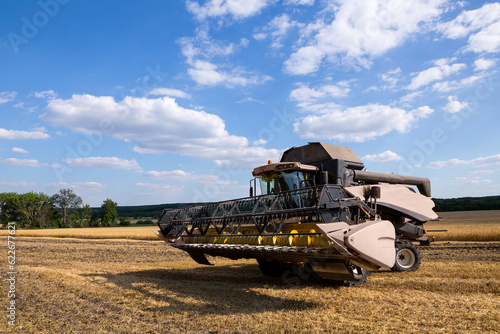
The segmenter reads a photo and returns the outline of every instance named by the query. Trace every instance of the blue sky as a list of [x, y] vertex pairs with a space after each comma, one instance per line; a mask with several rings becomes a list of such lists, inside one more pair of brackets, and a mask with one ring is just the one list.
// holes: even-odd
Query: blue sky
[[500, 46], [500, 3], [476, 1], [415, 0], [401, 1], [296, 0], [116, 1], [43, 0], [39, 1], [1, 1], [0, 6], [0, 191], [56, 193], [60, 188], [71, 188], [93, 207], [109, 197], [123, 206], [174, 202], [213, 201], [247, 196], [251, 170], [269, 160], [278, 161], [282, 150], [316, 141], [351, 147], [364, 162], [367, 170], [430, 177], [435, 198], [500, 195], [500, 80], [498, 70]]

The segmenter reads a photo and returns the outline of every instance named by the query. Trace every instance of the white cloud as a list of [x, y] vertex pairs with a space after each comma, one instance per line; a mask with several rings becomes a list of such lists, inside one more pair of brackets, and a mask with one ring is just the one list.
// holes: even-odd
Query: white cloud
[[189, 12], [190, 12], [199, 20], [203, 20], [212, 17], [217, 17], [230, 16], [234, 19], [243, 19], [258, 14], [264, 8], [274, 1], [266, 0], [208, 0], [201, 6], [196, 2], [188, 0], [186, 5]]
[[181, 47], [181, 51], [186, 58], [189, 64], [193, 62], [197, 57], [203, 57], [207, 59], [211, 59], [218, 56], [228, 56], [233, 54], [238, 51], [239, 47], [244, 46], [241, 42], [239, 45], [232, 43], [228, 43], [214, 39], [209, 36], [209, 32], [207, 28], [197, 28], [195, 37], [184, 37], [179, 39], [178, 41]]
[[471, 51], [476, 53], [487, 52], [496, 52], [500, 51], [500, 3], [488, 3], [477, 9], [468, 11], [464, 11], [453, 20], [438, 25], [437, 30], [443, 34], [446, 38], [453, 39], [464, 38], [469, 36], [468, 45], [464, 51]]
[[[424, 26], [434, 21], [443, 11], [446, 0], [418, 0], [389, 2], [381, 0], [363, 1], [337, 0], [332, 5], [334, 18], [328, 23], [315, 24], [313, 29], [309, 27], [304, 31], [305, 35], [301, 39], [305, 45], [292, 54], [284, 64], [286, 72], [292, 74], [309, 74], [317, 71], [323, 60], [331, 62], [339, 62], [343, 65], [369, 67], [373, 57], [381, 56], [389, 50], [401, 45], [411, 36], [425, 30]], [[312, 39], [303, 38], [313, 30], [318, 32]]]
[[13, 152], [26, 154], [30, 153], [28, 151], [22, 148], [14, 147], [12, 147], [11, 151]]
[[325, 54], [320, 48], [313, 46], [306, 46], [301, 48], [296, 52], [291, 55], [289, 59], [284, 62], [284, 68], [287, 73], [295, 75], [300, 75], [309, 74], [318, 71]]
[[41, 167], [47, 167], [48, 165], [44, 163], [40, 163], [38, 160], [32, 159], [27, 159], [7, 158], [9, 159], [0, 160], [0, 163], [17, 166], [34, 167], [38, 168]]
[[255, 99], [251, 97], [247, 97], [245, 98], [244, 98], [236, 102], [236, 103], [251, 102], [256, 102], [261, 104], [265, 104], [261, 100]]
[[190, 99], [191, 95], [181, 90], [177, 89], [168, 88], [162, 87], [158, 87], [148, 92], [147, 95], [164, 96], [177, 97], [181, 98]]
[[1, 128], [0, 129], [0, 139], [16, 140], [35, 139], [48, 139], [50, 136], [46, 133], [44, 128], [36, 129], [32, 131], [13, 130], [9, 130]]
[[200, 85], [213, 86], [221, 84], [231, 87], [238, 86], [244, 86], [254, 84], [261, 84], [272, 79], [270, 76], [257, 74], [249, 72], [242, 68], [233, 66], [225, 60], [223, 65], [217, 65], [211, 59], [221, 56], [228, 56], [234, 54], [242, 47], [246, 47], [249, 43], [247, 39], [241, 39], [239, 45], [232, 43], [228, 44], [211, 38], [208, 33], [208, 30], [199, 28], [195, 37], [186, 37], [179, 39], [182, 52], [186, 58], [186, 63], [190, 66], [188, 73], [192, 79]]
[[255, 146], [259, 146], [264, 145], [268, 142], [267, 141], [263, 139], [259, 139], [253, 142], [254, 147]]
[[424, 93], [421, 91], [417, 91], [415, 92], [409, 93], [405, 95], [400, 98], [400, 102], [404, 104], [411, 102], [416, 98], [419, 96], [420, 96]]
[[[474, 171], [470, 171], [469, 174], [472, 175], [487, 175], [492, 174], [496, 172], [495, 170], [478, 170]], [[496, 170], [499, 171], [500, 171], [500, 170]]]
[[143, 171], [135, 159], [129, 160], [119, 158], [115, 157], [86, 157], [84, 158], [71, 158], [63, 159], [63, 162], [72, 167], [82, 167], [94, 169], [122, 169], [136, 171]]
[[285, 0], [284, 3], [286, 5], [305, 5], [309, 6], [313, 5], [315, 0]]
[[363, 142], [384, 135], [393, 131], [400, 133], [405, 133], [409, 131], [419, 119], [427, 117], [434, 111], [427, 106], [422, 107], [409, 111], [385, 105], [373, 104], [348, 108], [344, 110], [338, 108], [327, 111], [320, 115], [309, 115], [294, 124], [294, 131], [302, 138], [310, 138], [336, 140], [343, 142]]
[[483, 184], [490, 184], [494, 181], [488, 179], [484, 179], [480, 177], [455, 177], [455, 182], [451, 183], [451, 185], [459, 185], [470, 184], [474, 185]]
[[500, 51], [500, 21], [483, 29], [479, 32], [470, 36], [469, 41], [469, 47], [465, 50], [469, 50], [478, 53], [484, 52], [495, 53]]
[[396, 85], [402, 80], [401, 75], [402, 71], [401, 68], [397, 67], [396, 69], [390, 70], [383, 74], [379, 75], [382, 84], [377, 86], [373, 86], [369, 87], [366, 91], [392, 90], [396, 88], [400, 88]]
[[396, 153], [393, 152], [389, 150], [386, 151], [379, 154], [371, 155], [367, 155], [361, 158], [361, 160], [365, 161], [380, 162], [399, 161], [404, 159]]
[[325, 85], [311, 88], [304, 84], [299, 84], [299, 88], [294, 89], [289, 95], [290, 99], [296, 101], [300, 103], [310, 103], [319, 99], [327, 98], [342, 97], [347, 96], [350, 90], [348, 82], [340, 82], [336, 85]]
[[55, 183], [51, 183], [46, 186], [59, 189], [64, 188], [70, 188], [80, 192], [98, 192], [103, 189], [107, 187], [107, 185], [96, 182], [90, 181], [88, 182], [75, 182], [71, 183], [63, 182]]
[[301, 24], [297, 21], [292, 21], [288, 14], [284, 13], [278, 16], [277, 16], [262, 28], [260, 33], [256, 33], [253, 35], [255, 39], [260, 40], [264, 39], [269, 35], [273, 41], [271, 46], [274, 48], [281, 48], [283, 45], [283, 40], [291, 28], [303, 26], [303, 24]]
[[49, 90], [47, 91], [35, 92], [34, 95], [35, 97], [43, 99], [50, 100], [54, 99], [58, 96], [57, 95], [53, 90]]
[[457, 113], [469, 107], [469, 104], [466, 102], [462, 102], [458, 101], [456, 96], [448, 96], [448, 103], [443, 109], [449, 113]]
[[2, 104], [14, 100], [17, 94], [17, 92], [7, 91], [3, 91], [5, 92], [0, 92], [0, 104]]
[[489, 69], [495, 66], [496, 64], [496, 60], [480, 58], [474, 61], [475, 71], [481, 71]]
[[261, 33], [257, 33], [253, 34], [254, 39], [261, 41], [259, 40], [265, 40], [263, 39], [267, 38], [268, 34], [263, 32], [259, 32]]
[[30, 113], [36, 112], [37, 106], [27, 106], [25, 102], [19, 102], [12, 106], [15, 108], [21, 108], [26, 110]]
[[[225, 128], [224, 122], [219, 116], [199, 110], [186, 109], [178, 105], [173, 98], [165, 97], [152, 99], [127, 97], [117, 102], [110, 96], [74, 95], [69, 100], [56, 99], [49, 102], [46, 108], [47, 112], [43, 118], [45, 122], [53, 126], [61, 126], [69, 128], [76, 132], [88, 134], [98, 131], [114, 138], [135, 143], [134, 151], [142, 153], [173, 153], [211, 160], [230, 159], [236, 163], [250, 161], [252, 166], [279, 155], [279, 151], [250, 146], [248, 141], [245, 137], [230, 135]], [[103, 130], [103, 123], [108, 125]]]
[[230, 87], [235, 86], [246, 86], [252, 84], [260, 84], [273, 79], [269, 76], [260, 76], [255, 74], [251, 74], [240, 68], [235, 68], [230, 71], [224, 71], [219, 69], [218, 66], [207, 61], [197, 60], [193, 64], [192, 68], [188, 69], [188, 73], [194, 81], [201, 85], [213, 86], [220, 84], [225, 84]]
[[459, 72], [467, 67], [465, 64], [461, 63], [449, 64], [455, 59], [451, 59], [444, 58], [435, 61], [435, 67], [432, 67], [416, 74], [409, 85], [408, 84], [408, 89], [415, 90], [432, 82], [440, 80], [446, 77]]
[[480, 157], [475, 159], [469, 160], [451, 159], [444, 161], [436, 161], [429, 163], [428, 168], [439, 169], [444, 167], [461, 165], [465, 166], [478, 167], [482, 167], [494, 165], [500, 165], [500, 154], [484, 157]]
[[467, 77], [463, 78], [460, 80], [444, 81], [433, 84], [432, 89], [439, 92], [449, 92], [451, 91], [460, 89], [464, 87], [468, 87], [473, 85], [481, 79], [485, 77], [485, 75], [474, 75]]

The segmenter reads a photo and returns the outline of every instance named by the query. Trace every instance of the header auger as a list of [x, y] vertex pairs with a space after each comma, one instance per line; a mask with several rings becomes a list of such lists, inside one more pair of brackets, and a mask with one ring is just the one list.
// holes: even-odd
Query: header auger
[[[426, 178], [363, 171], [364, 166], [360, 159], [348, 148], [322, 143], [311, 143], [301, 147], [294, 147], [284, 152], [280, 162], [267, 164], [254, 169], [250, 190], [250, 197], [163, 211], [158, 222], [160, 230], [156, 233], [170, 245], [185, 251], [198, 263], [210, 265], [206, 255], [227, 257], [231, 259], [256, 258], [263, 274], [278, 276], [290, 269], [315, 272], [322, 278], [341, 282], [349, 285], [363, 283], [370, 271], [382, 268], [389, 268], [396, 271], [413, 271], [418, 269], [421, 260], [419, 250], [409, 241], [418, 241], [425, 245], [430, 242], [423, 228], [424, 222], [438, 218], [433, 210], [434, 204], [430, 198], [430, 181]], [[257, 180], [260, 184], [261, 195], [255, 195]], [[407, 186], [416, 186], [420, 193]]]

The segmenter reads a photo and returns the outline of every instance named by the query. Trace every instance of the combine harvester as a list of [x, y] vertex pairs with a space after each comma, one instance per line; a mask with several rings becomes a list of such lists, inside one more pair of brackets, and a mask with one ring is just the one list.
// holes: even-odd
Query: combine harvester
[[[293, 147], [284, 152], [279, 163], [271, 163], [255, 168], [253, 172], [254, 179], [250, 181], [250, 197], [163, 211], [158, 221], [160, 231], [155, 232], [170, 245], [185, 251], [198, 263], [210, 265], [205, 255], [226, 257], [231, 259], [256, 258], [264, 275], [278, 276], [292, 269], [296, 272], [315, 272], [322, 278], [348, 285], [353, 285], [365, 282], [369, 272], [383, 268], [399, 271], [415, 271], [420, 267], [421, 257], [418, 249], [409, 241], [418, 241], [422, 244], [429, 244], [430, 240], [425, 234], [423, 223], [438, 218], [434, 210], [429, 179], [418, 177], [363, 171], [365, 165], [350, 148], [316, 142], [300, 147]], [[260, 183], [261, 196], [254, 194], [257, 182]]]

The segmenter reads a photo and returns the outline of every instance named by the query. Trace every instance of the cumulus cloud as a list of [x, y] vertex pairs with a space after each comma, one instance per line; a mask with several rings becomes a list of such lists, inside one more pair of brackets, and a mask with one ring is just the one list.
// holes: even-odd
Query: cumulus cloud
[[301, 83], [298, 88], [292, 90], [289, 96], [291, 100], [296, 101], [303, 104], [302, 106], [321, 99], [328, 98], [343, 97], [347, 96], [350, 90], [348, 82], [340, 82], [335, 85], [330, 84], [319, 86], [312, 88], [305, 84]]
[[436, 161], [429, 163], [428, 168], [439, 169], [445, 167], [461, 165], [464, 166], [478, 167], [482, 167], [496, 165], [500, 165], [500, 154], [484, 157], [480, 157], [475, 159], [469, 160], [461, 160], [456, 158], [443, 161]]
[[197, 2], [188, 0], [186, 5], [189, 12], [190, 12], [199, 20], [203, 20], [209, 18], [230, 16], [234, 19], [243, 19], [258, 14], [264, 8], [274, 1], [270, 0], [208, 0], [202, 6]]
[[470, 105], [466, 102], [462, 102], [458, 101], [456, 96], [448, 96], [448, 102], [446, 106], [443, 109], [449, 113], [457, 113], [467, 108]]
[[[351, 66], [370, 67], [372, 57], [380, 56], [388, 51], [402, 44], [411, 36], [424, 30], [425, 25], [434, 21], [444, 10], [445, 0], [416, 0], [397, 2], [389, 2], [381, 0], [367, 1], [338, 0], [331, 6], [333, 17], [330, 21], [316, 22], [311, 26], [305, 27], [301, 40], [305, 45], [301, 47], [284, 62], [284, 71], [292, 75], [307, 74], [316, 72], [323, 61], [336, 62]], [[314, 31], [317, 33], [311, 38], [306, 37]]]
[[474, 61], [475, 71], [480, 71], [487, 70], [495, 66], [496, 64], [496, 60], [480, 58]]
[[71, 158], [63, 159], [63, 162], [72, 167], [82, 167], [94, 169], [122, 169], [136, 171], [143, 171], [135, 159], [129, 160], [119, 158], [115, 157], [86, 157], [84, 158]]
[[437, 60], [434, 62], [436, 66], [430, 68], [416, 74], [409, 85], [408, 84], [408, 89], [415, 90], [423, 86], [425, 86], [435, 81], [441, 80], [445, 77], [455, 74], [467, 67], [465, 64], [461, 63], [449, 64], [455, 60], [454, 58], [444, 58]]
[[0, 129], [0, 139], [16, 140], [35, 139], [47, 139], [51, 136], [50, 135], [46, 133], [44, 128], [41, 128], [30, 131], [16, 130], [9, 130], [1, 128]]
[[365, 155], [365, 156], [361, 158], [361, 160], [366, 161], [376, 162], [380, 162], [399, 161], [404, 159], [396, 153], [393, 152], [389, 150], [386, 151], [379, 154], [369, 155]]
[[[49, 125], [66, 127], [78, 133], [91, 134], [98, 131], [114, 138], [135, 143], [134, 151], [141, 153], [172, 153], [212, 160], [230, 159], [234, 162], [245, 162], [250, 161], [252, 166], [257, 162], [261, 163], [279, 155], [279, 151], [250, 146], [248, 141], [245, 137], [230, 135], [225, 128], [225, 123], [219, 116], [202, 111], [183, 108], [171, 97], [153, 98], [155, 99], [127, 97], [118, 102], [109, 96], [74, 95], [69, 99], [56, 99], [49, 101], [43, 120]], [[107, 124], [105, 131], [102, 130], [103, 124]]]
[[448, 22], [442, 23], [437, 26], [437, 31], [441, 32], [445, 37], [451, 39], [468, 38], [468, 44], [464, 51], [471, 51], [476, 53], [487, 52], [496, 52], [500, 51], [500, 3], [486, 3], [479, 9], [464, 11], [454, 19]]
[[13, 152], [18, 153], [28, 154], [29, 152], [26, 150], [22, 148], [14, 147], [10, 150]]
[[428, 117], [433, 111], [430, 107], [425, 106], [409, 111], [385, 105], [373, 104], [343, 109], [338, 107], [320, 114], [309, 115], [294, 124], [294, 131], [302, 138], [310, 138], [336, 140], [343, 142], [362, 142], [373, 139], [391, 132], [406, 133], [414, 126], [419, 119]]

